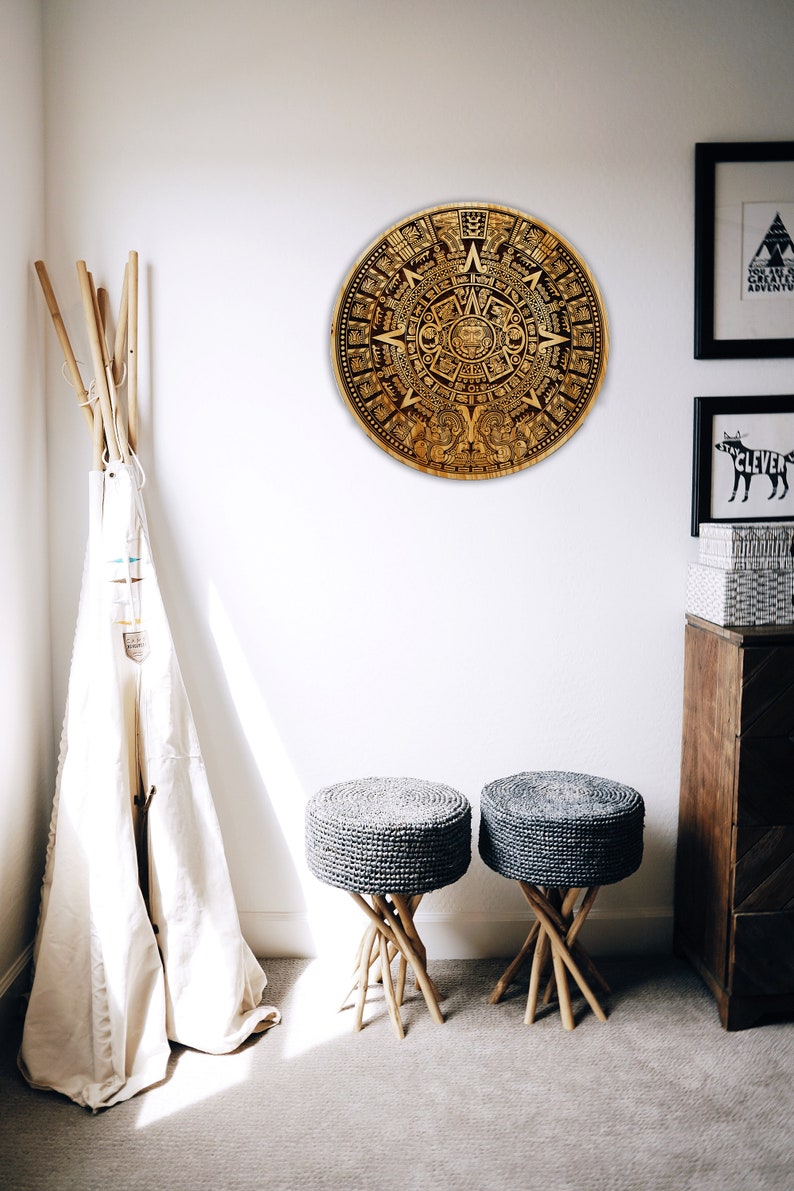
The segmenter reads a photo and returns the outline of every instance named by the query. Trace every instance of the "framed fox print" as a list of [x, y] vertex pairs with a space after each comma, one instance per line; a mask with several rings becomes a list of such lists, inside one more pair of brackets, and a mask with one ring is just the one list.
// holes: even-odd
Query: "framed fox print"
[[693, 469], [691, 534], [698, 537], [700, 524], [707, 522], [794, 521], [794, 395], [743, 397], [697, 397], [694, 402]]

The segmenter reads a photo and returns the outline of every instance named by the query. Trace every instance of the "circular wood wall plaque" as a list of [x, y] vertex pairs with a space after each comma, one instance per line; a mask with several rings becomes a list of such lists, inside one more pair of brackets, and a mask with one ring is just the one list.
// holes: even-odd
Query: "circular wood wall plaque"
[[332, 351], [335, 374], [344, 399], [369, 436], [388, 453], [412, 467], [434, 475], [462, 479], [490, 478], [518, 471], [548, 456], [575, 433], [592, 407], [607, 366], [608, 332], [604, 305], [591, 272], [570, 245], [541, 221], [515, 210], [485, 203], [463, 202], [426, 209], [398, 222], [373, 243], [351, 269], [337, 300], [332, 325]]

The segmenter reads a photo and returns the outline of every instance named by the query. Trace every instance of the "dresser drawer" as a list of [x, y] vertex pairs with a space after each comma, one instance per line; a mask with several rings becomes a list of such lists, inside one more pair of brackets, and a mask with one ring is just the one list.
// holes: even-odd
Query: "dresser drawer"
[[794, 912], [784, 913], [736, 914], [733, 920], [731, 947], [731, 961], [732, 971], [730, 996], [776, 996], [794, 993]]
[[794, 734], [794, 646], [772, 646], [768, 647], [747, 647], [742, 650], [741, 701], [739, 732], [742, 736], [789, 736]]
[[794, 911], [794, 826], [778, 826], [774, 827], [737, 827], [735, 838], [735, 859], [732, 906], [736, 913], [783, 911]]
[[794, 824], [794, 737], [777, 737], [769, 738], [752, 736], [737, 742], [737, 790], [736, 821], [740, 824], [755, 825], [781, 825]]

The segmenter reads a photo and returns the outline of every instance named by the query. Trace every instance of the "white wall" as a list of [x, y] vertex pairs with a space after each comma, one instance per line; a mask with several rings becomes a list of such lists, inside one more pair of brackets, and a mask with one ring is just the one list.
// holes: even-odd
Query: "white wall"
[[[350, 776], [384, 772], [445, 779], [476, 801], [484, 781], [525, 768], [577, 768], [626, 781], [642, 791], [647, 805], [646, 858], [638, 875], [601, 895], [599, 949], [665, 947], [669, 940], [678, 789], [684, 599], [688, 560], [692, 399], [696, 394], [792, 392], [791, 361], [696, 362], [692, 352], [693, 148], [695, 141], [791, 138], [790, 56], [794, 11], [788, 0], [600, 0], [403, 0], [292, 1], [45, 0], [47, 259], [77, 341], [81, 335], [74, 261], [84, 256], [116, 304], [126, 253], [141, 253], [143, 455], [156, 558], [213, 785], [244, 928], [260, 955], [316, 949], [315, 901], [345, 909], [343, 896], [317, 889], [304, 870], [301, 833], [304, 800], [319, 786]], [[567, 238], [588, 261], [604, 294], [612, 330], [606, 383], [584, 428], [548, 461], [510, 477], [470, 484], [425, 476], [387, 457], [355, 425], [335, 387], [329, 359], [329, 325], [336, 293], [352, 261], [382, 229], [414, 210], [453, 199], [482, 199], [532, 212]], [[49, 388], [56, 707], [63, 703], [85, 532], [87, 434], [57, 376]], [[426, 931], [436, 954], [504, 952], [520, 933], [521, 897], [474, 858], [465, 880], [425, 901]]]
[[43, 175], [41, 25], [40, 6], [21, 0], [0, 0], [0, 213], [0, 358], [3, 372], [2, 429], [0, 436], [0, 538], [3, 560], [0, 605], [2, 624], [2, 677], [0, 687], [0, 1001], [25, 969], [37, 908], [53, 773], [53, 753], [49, 640], [44, 396], [42, 323], [31, 262], [43, 252]]

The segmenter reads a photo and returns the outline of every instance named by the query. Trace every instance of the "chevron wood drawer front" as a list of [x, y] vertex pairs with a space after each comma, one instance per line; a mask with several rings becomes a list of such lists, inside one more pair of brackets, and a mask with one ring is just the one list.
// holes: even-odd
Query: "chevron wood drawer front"
[[742, 666], [740, 731], [743, 737], [750, 735], [766, 737], [791, 736], [794, 732], [794, 666], [792, 646], [748, 647], [742, 650], [737, 662]]
[[688, 616], [685, 641], [684, 709], [675, 905], [675, 949], [692, 962], [716, 997], [721, 1023], [728, 1029], [746, 1028], [769, 1012], [794, 1013], [794, 626], [725, 627]]
[[794, 824], [794, 737], [742, 737], [736, 744], [736, 766], [738, 781], [737, 822], [741, 824], [770, 825]]
[[754, 998], [786, 997], [794, 986], [794, 912], [785, 914], [736, 914], [734, 922], [731, 964], [731, 993], [735, 996]]
[[733, 906], [735, 912], [753, 912], [794, 911], [794, 827], [778, 827], [739, 829], [736, 834]]

